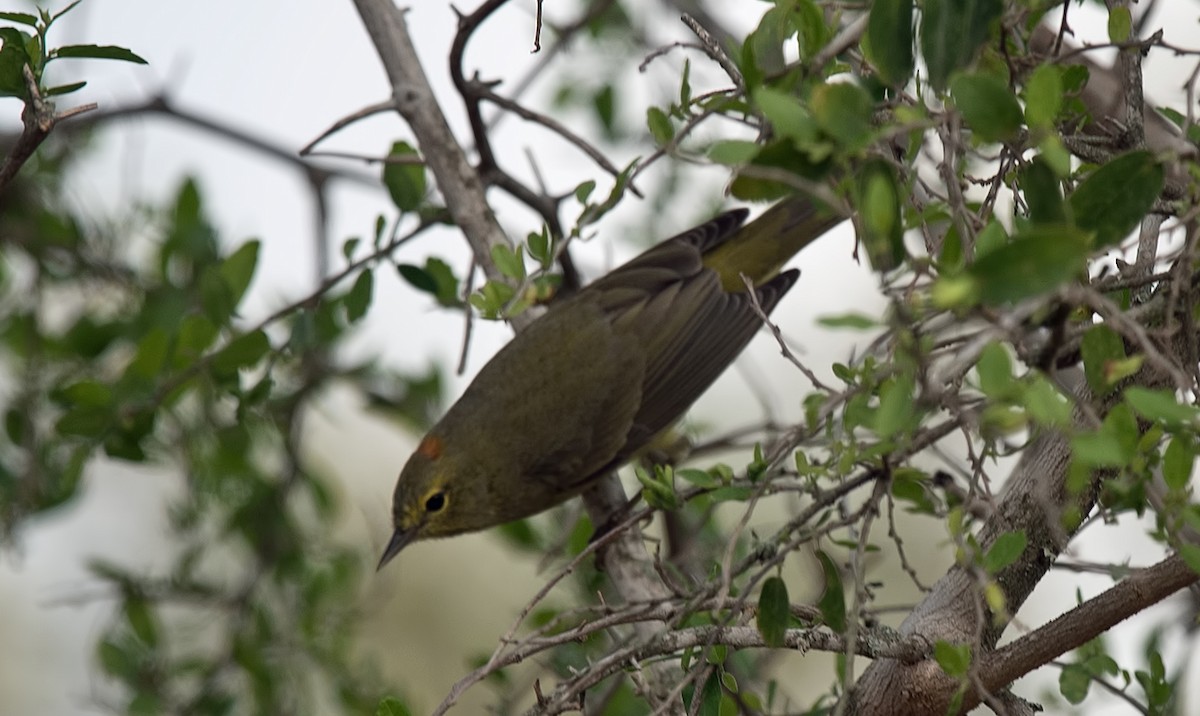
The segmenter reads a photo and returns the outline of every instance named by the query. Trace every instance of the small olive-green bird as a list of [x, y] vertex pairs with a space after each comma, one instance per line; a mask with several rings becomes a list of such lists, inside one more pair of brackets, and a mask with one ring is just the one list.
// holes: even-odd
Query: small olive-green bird
[[762, 325], [741, 276], [751, 279], [760, 308], [769, 313], [798, 278], [798, 270], [778, 271], [789, 258], [841, 219], [819, 213], [807, 199], [793, 198], [780, 203], [744, 227], [747, 210], [735, 209], [660, 243], [547, 310], [494, 356], [440, 421], [424, 437], [398, 477], [393, 499], [394, 532], [379, 562], [380, 568], [412, 541], [480, 530], [539, 513], [576, 495], [627, 460], [670, 425], [718, 378]]

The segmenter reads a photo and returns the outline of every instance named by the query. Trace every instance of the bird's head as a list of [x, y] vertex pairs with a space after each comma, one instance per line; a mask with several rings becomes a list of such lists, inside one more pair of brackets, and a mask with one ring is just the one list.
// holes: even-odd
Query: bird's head
[[473, 528], [462, 521], [463, 505], [457, 505], [454, 474], [450, 461], [444, 460], [445, 445], [440, 437], [430, 434], [424, 438], [401, 472], [394, 491], [392, 508], [394, 532], [378, 563], [380, 569], [407, 545], [417, 540], [456, 534]]

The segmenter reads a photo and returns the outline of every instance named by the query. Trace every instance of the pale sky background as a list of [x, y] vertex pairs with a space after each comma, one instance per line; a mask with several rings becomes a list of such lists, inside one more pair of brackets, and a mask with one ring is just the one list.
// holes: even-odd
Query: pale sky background
[[[337, 119], [387, 97], [387, 81], [351, 3], [326, 0], [85, 0], [53, 37], [57, 44], [91, 42], [127, 46], [150, 61], [150, 66], [64, 60], [58, 79], [87, 78], [89, 87], [70, 98], [117, 108], [166, 89], [179, 106], [227, 121], [279, 145], [299, 149]], [[164, 507], [181, 488], [177, 477], [155, 468], [100, 461], [89, 470], [81, 496], [65, 508], [24, 524], [16, 542], [0, 554], [0, 714], [96, 714], [95, 695], [104, 689], [89, 661], [112, 604], [60, 605], [94, 583], [83, 564], [97, 555], [129, 565], [162, 567], [170, 563]], [[291, 169], [163, 118], [145, 117], [110, 128], [71, 186], [77, 201], [102, 213], [141, 200], [160, 202], [172, 195], [184, 175], [195, 174], [224, 240], [233, 245], [253, 236], [263, 239], [263, 251], [246, 313], [249, 321], [310, 290], [313, 278], [311, 208], [300, 176]], [[537, 590], [536, 564], [526, 555], [513, 555], [483, 534], [415, 546], [363, 588], [362, 603], [382, 654], [420, 656], [418, 661], [380, 663], [422, 710], [431, 709], [465, 668], [465, 657], [490, 649], [518, 606]], [[349, 509], [339, 534], [373, 560], [387, 537], [391, 487], [415, 437], [362, 411], [359, 397], [335, 391], [323, 398], [311, 424], [311, 456], [335, 472]], [[855, 310], [877, 315], [882, 309], [874, 278], [851, 260], [852, 236], [846, 225], [803, 253], [801, 281], [774, 315], [809, 364], [818, 368], [849, 357], [859, 335], [819, 330], [815, 317]], [[457, 358], [461, 326], [384, 268], [377, 272], [375, 304], [352, 350], [409, 370]], [[784, 418], [796, 418], [807, 385], [781, 358], [769, 338], [764, 336], [698, 405], [692, 416], [702, 423], [731, 429], [756, 415], [744, 375], [770, 387], [771, 408]], [[542, 57], [530, 54], [533, 0], [523, 0], [504, 8], [474, 40], [468, 58], [488, 76], [516, 81]], [[447, 2], [418, 0], [409, 11], [408, 21], [454, 128], [462, 130], [461, 103], [448, 90], [445, 56], [456, 24]], [[560, 190], [601, 175], [574, 151], [511, 119], [503, 126], [506, 163], [525, 170], [524, 150], [535, 150], [550, 184]], [[335, 249], [349, 236], [369, 234], [377, 213], [392, 214], [385, 192], [341, 184], [333, 196], [331, 235]], [[1034, 626], [1074, 603], [1076, 583], [1087, 596], [1107, 587], [1107, 580], [1055, 574], [1043, 584], [1020, 619]], [[398, 117], [386, 114], [355, 126], [322, 147], [379, 155], [396, 139], [410, 138]], [[1148, 96], [1181, 108], [1181, 87], [1193, 67], [1155, 53], [1147, 72]], [[1106, 560], [1143, 547], [1134, 564], [1153, 558], [1141, 526], [1132, 525], [1120, 535], [1080, 543], [1080, 558]], [[1200, 47], [1196, 3], [1170, 3], [1150, 29], [1166, 28], [1170, 42]], [[662, 98], [683, 58], [676, 53], [660, 65], [662, 74], [629, 75], [631, 95], [649, 101]], [[637, 250], [627, 243], [614, 247], [603, 235], [579, 259], [590, 278]], [[428, 254], [449, 255], [465, 267], [466, 249], [451, 232], [406, 247], [403, 258], [418, 263]], [[469, 368], [474, 372], [509, 335], [507, 327], [492, 325], [478, 329]], [[1103, 40], [1103, 17], [1072, 5], [1074, 28], [1097, 42]], [[932, 553], [947, 543], [944, 533], [908, 535], [910, 549]], [[652, 31], [663, 42], [689, 39], [683, 26], [666, 16]], [[631, 202], [600, 231], [625, 230], [644, 209]], [[526, 215], [501, 204], [499, 217], [514, 233], [531, 229]], [[1126, 630], [1126, 657], [1136, 653], [1146, 618]], [[15, 127], [20, 106], [11, 99], [0, 104], [0, 120]], [[707, 196], [716, 197], [725, 176], [714, 170], [706, 174]], [[675, 229], [687, 228], [699, 206], [679, 207]], [[927, 579], [941, 573], [948, 556], [925, 570]], [[730, 18], [734, 25], [749, 28], [756, 18]], [[565, 18], [559, 3], [547, 3], [546, 11]], [[29, 6], [10, 0], [1, 9], [22, 10]], [[595, 129], [580, 121], [572, 126], [591, 135]], [[632, 154], [612, 157], [619, 166], [633, 158]], [[644, 106], [625, 108], [640, 118]], [[377, 170], [345, 164], [367, 175]], [[1034, 699], [1041, 685], [1025, 690]]]

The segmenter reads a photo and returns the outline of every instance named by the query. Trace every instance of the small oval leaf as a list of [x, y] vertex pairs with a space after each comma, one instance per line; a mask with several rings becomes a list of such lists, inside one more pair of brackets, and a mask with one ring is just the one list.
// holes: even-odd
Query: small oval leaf
[[786, 585], [780, 577], [770, 577], [763, 582], [758, 603], [757, 626], [766, 646], [776, 648], [784, 646], [786, 631], [790, 615], [790, 604]]

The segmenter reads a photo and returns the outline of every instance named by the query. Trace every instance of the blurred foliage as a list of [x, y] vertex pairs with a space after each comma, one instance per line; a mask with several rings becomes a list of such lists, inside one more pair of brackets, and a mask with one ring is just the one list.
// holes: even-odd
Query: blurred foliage
[[126, 687], [127, 701], [117, 709], [127, 713], [228, 713], [235, 703], [262, 712], [321, 712], [317, 704], [340, 703], [352, 712], [368, 709], [376, 698], [349, 656], [354, 596], [364, 566], [357, 552], [329, 543], [326, 527], [340, 509], [326, 478], [309, 466], [298, 445], [303, 409], [331, 380], [363, 374], [362, 369], [333, 369], [329, 358], [349, 329], [349, 292], [329, 295], [273, 327], [240, 327], [239, 308], [257, 266], [257, 240], [225, 249], [205, 213], [203, 196], [195, 182], [184, 181], [167, 207], [145, 207], [100, 224], [75, 213], [55, 189], [62, 161], [40, 161], [0, 203], [0, 249], [3, 260], [0, 363], [10, 395], [4, 414], [7, 441], [0, 443], [0, 495], [4, 529], [10, 538], [26, 522], [73, 499], [100, 457], [158, 465], [181, 476], [188, 489], [171, 507], [170, 519], [180, 551], [168, 572], [150, 575], [111, 563], [92, 563], [93, 574], [111, 585], [121, 603], [96, 650], [103, 671]]

